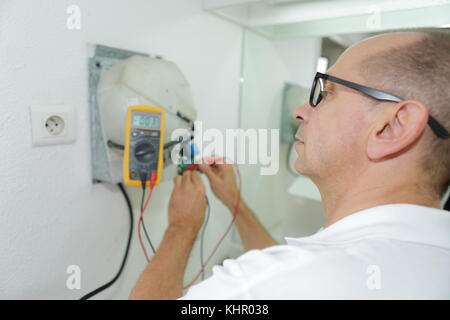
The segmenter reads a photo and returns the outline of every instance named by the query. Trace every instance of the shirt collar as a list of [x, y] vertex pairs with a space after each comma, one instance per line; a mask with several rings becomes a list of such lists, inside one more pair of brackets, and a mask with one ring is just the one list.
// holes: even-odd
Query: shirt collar
[[412, 242], [446, 248], [450, 248], [450, 215], [447, 211], [428, 207], [410, 204], [388, 204], [365, 209], [345, 217], [334, 223], [326, 228], [322, 228], [317, 232], [311, 236], [299, 238], [292, 238], [286, 237], [287, 243], [291, 245], [308, 243], [329, 244], [340, 242], [346, 242], [369, 238], [379, 238], [392, 239]]

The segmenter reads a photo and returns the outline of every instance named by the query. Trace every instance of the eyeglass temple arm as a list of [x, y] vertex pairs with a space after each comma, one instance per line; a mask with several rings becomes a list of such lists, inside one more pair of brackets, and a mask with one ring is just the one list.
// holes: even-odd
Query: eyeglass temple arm
[[[333, 76], [321, 73], [318, 73], [319, 77], [325, 79], [325, 80], [329, 79], [329, 80], [343, 85], [351, 88], [379, 100], [383, 100], [395, 102], [400, 102], [404, 100], [404, 99], [398, 97], [382, 91], [371, 88], [348, 81], [334, 77]], [[428, 123], [435, 134], [439, 137], [445, 139], [450, 138], [450, 134], [435, 118], [429, 115], [428, 119]]]
[[430, 115], [429, 115], [428, 119], [428, 123], [433, 130], [436, 135], [441, 138], [445, 139], [450, 138], [450, 134], [449, 133], [435, 118]]

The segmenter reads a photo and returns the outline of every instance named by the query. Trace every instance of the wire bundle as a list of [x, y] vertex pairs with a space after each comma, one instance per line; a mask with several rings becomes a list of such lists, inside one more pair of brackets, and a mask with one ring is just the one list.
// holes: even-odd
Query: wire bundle
[[[207, 258], [206, 262], [203, 262], [203, 255], [204, 235], [207, 224], [209, 220], [210, 212], [210, 205], [207, 197], [206, 196], [207, 208], [207, 214], [204, 225], [201, 232], [200, 256], [201, 264], [201, 268], [192, 281], [187, 284], [183, 289], [187, 289], [195, 283], [201, 274], [203, 280], [204, 278], [204, 272], [207, 265], [218, 248], [230, 231], [235, 221], [240, 202], [241, 188], [241, 178], [239, 170], [236, 164], [232, 164], [236, 170], [239, 182], [238, 196], [235, 208], [233, 213], [233, 217], [231, 222], [227, 229], [216, 245], [211, 253]], [[151, 185], [151, 190], [145, 205], [141, 210], [141, 213], [138, 226], [139, 236], [140, 243], [145, 256], [149, 263], [149, 259], [141, 237], [140, 230], [140, 225], [141, 221], [148, 241], [154, 253], [156, 252], [149, 237], [146, 230], [143, 219], [143, 214], [147, 206], [152, 193], [153, 188]], [[184, 169], [187, 170], [192, 170], [198, 167], [198, 165], [192, 165]], [[143, 193], [142, 203], [144, 198], [144, 194]]]
[[[233, 164], [237, 172], [239, 180], [239, 189], [237, 202], [233, 213], [233, 217], [231, 222], [224, 234], [220, 239], [207, 259], [206, 262], [203, 262], [203, 254], [204, 234], [210, 215], [210, 206], [208, 198], [206, 196], [207, 208], [207, 214], [204, 225], [201, 232], [201, 240], [200, 251], [201, 269], [191, 282], [182, 289], [188, 289], [202, 274], [202, 279], [204, 279], [204, 271], [207, 265], [218, 248], [231, 229], [235, 221], [240, 202], [241, 190], [241, 177], [237, 165]], [[112, 280], [98, 288], [80, 298], [80, 300], [86, 300], [106, 289], [116, 282], [116, 281], [120, 276], [124, 268], [128, 255], [132, 237], [133, 229], [133, 215], [131, 203], [127, 194], [122, 184], [118, 182], [118, 186], [122, 193], [126, 201], [129, 210], [130, 220], [130, 229], [125, 253], [119, 270]], [[156, 251], [151, 241], [144, 224], [143, 215], [147, 207], [152, 194], [156, 178], [156, 173], [152, 173], [150, 179], [150, 192], [144, 206], [145, 190], [145, 183], [143, 183], [143, 193], [141, 203], [141, 211], [138, 226], [138, 231], [139, 241], [142, 249], [148, 263], [150, 261], [143, 242], [140, 229], [141, 222], [147, 239], [154, 254]], [[185, 169], [188, 170], [192, 170], [198, 167], [198, 165], [193, 165]]]
[[187, 289], [192, 286], [199, 277], [203, 272], [206, 266], [209, 262], [226, 236], [227, 236], [233, 225], [236, 219], [237, 212], [240, 204], [241, 188], [242, 183], [240, 173], [238, 168], [236, 164], [233, 163], [233, 165], [236, 170], [238, 177], [239, 183], [238, 196], [235, 208], [233, 213], [233, 217], [231, 222], [227, 229], [216, 245], [204, 264], [202, 264], [201, 269], [191, 282], [190, 282], [182, 289]]
[[144, 221], [143, 218], [143, 214], [147, 207], [153, 191], [155, 183], [157, 177], [155, 172], [152, 172], [150, 178], [150, 192], [146, 202], [145, 201], [145, 205], [143, 205], [145, 194], [146, 183], [146, 179], [143, 179], [142, 184], [143, 193], [142, 197], [141, 206], [141, 211], [139, 220], [138, 225], [138, 231], [139, 241], [143, 252], [148, 263], [150, 261], [143, 242], [142, 239], [141, 233], [141, 229], [140, 227], [142, 222], [143, 229], [147, 239], [154, 254], [156, 251], [152, 243], [145, 227]]

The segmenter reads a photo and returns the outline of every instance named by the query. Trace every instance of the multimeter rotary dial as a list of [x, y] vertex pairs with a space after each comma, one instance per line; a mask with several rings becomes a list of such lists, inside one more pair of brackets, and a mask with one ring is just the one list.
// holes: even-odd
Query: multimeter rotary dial
[[138, 161], [144, 163], [148, 164], [154, 162], [155, 158], [156, 151], [152, 143], [146, 142], [141, 142], [136, 146], [135, 151], [135, 156]]

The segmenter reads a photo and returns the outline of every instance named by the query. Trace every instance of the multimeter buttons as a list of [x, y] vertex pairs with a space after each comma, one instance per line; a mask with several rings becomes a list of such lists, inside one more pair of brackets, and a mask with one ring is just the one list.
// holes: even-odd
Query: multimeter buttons
[[135, 156], [138, 161], [144, 163], [148, 164], [152, 163], [155, 159], [156, 150], [155, 149], [152, 143], [144, 142], [137, 145], [135, 151]]

